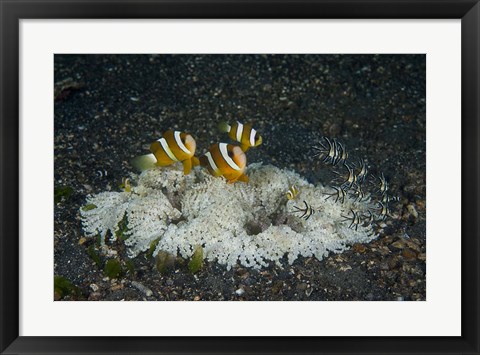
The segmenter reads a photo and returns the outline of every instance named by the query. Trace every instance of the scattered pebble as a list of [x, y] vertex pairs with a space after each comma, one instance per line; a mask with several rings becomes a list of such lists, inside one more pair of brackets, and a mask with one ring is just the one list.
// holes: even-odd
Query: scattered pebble
[[405, 243], [403, 239], [401, 239], [391, 244], [394, 247], [398, 249], [402, 249], [405, 248]]
[[352, 248], [355, 252], [360, 253], [364, 253], [366, 251], [366, 247], [362, 244], [357, 243], [355, 244], [354, 244]]
[[308, 285], [305, 283], [301, 283], [297, 285], [296, 289], [299, 291], [303, 291], [307, 289]]
[[403, 257], [408, 260], [412, 260], [417, 258], [417, 254], [415, 252], [408, 248], [404, 249], [403, 248], [402, 255]]
[[393, 269], [397, 268], [400, 264], [400, 260], [399, 260], [398, 256], [392, 256], [388, 261], [388, 269], [392, 270]]
[[238, 296], [242, 296], [245, 292], [246, 291], [242, 288], [240, 288], [235, 291], [235, 292]]
[[379, 266], [381, 270], [389, 270], [390, 268], [389, 264], [385, 262], [379, 264], [381, 265]]
[[408, 239], [410, 240], [406, 240], [405, 243], [409, 248], [417, 252], [418, 254], [421, 250], [421, 248], [420, 247], [414, 239]]
[[353, 269], [352, 268], [350, 265], [344, 265], [340, 267], [339, 270], [343, 272]]
[[124, 288], [124, 286], [121, 282], [120, 284], [115, 284], [110, 287], [111, 292], [112, 291], [116, 291]]
[[418, 212], [416, 210], [414, 205], [413, 204], [409, 204], [408, 206], [407, 204], [407, 209], [410, 215], [414, 217], [416, 220], [418, 217]]
[[284, 282], [279, 280], [274, 283], [272, 287], [272, 293], [275, 294], [279, 294], [282, 289], [284, 285]]
[[144, 293], [147, 297], [149, 297], [153, 295], [153, 292], [148, 288], [142, 284], [136, 281], [132, 281], [131, 284], [140, 291]]
[[312, 295], [313, 289], [314, 288], [309, 287], [311, 288], [307, 288], [305, 291], [306, 296], [309, 297], [310, 297], [311, 293]]
[[93, 301], [97, 301], [102, 299], [103, 297], [102, 293], [98, 292], [94, 292], [90, 293], [90, 294], [88, 298], [88, 300]]

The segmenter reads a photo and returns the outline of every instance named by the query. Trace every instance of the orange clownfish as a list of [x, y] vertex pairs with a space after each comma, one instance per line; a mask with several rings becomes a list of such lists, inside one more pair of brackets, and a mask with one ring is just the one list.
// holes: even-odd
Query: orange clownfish
[[244, 174], [247, 162], [246, 155], [239, 146], [237, 146], [225, 143], [218, 143], [210, 146], [208, 152], [204, 155], [200, 157], [200, 165], [206, 167], [209, 172], [214, 176], [222, 176], [226, 178], [229, 184], [237, 181], [248, 182], [248, 176]]
[[196, 148], [196, 143], [193, 137], [189, 134], [177, 131], [168, 130], [163, 135], [163, 137], [154, 142], [150, 146], [150, 151], [153, 153], [134, 158], [132, 161], [132, 165], [141, 171], [149, 169], [155, 166], [168, 166], [178, 162], [182, 162], [185, 176], [189, 174], [193, 166], [199, 165], [198, 159], [194, 156]]
[[246, 152], [250, 147], [254, 147], [259, 146], [262, 142], [262, 138], [255, 129], [253, 129], [251, 124], [243, 124], [237, 121], [232, 125], [225, 123], [219, 123], [219, 129], [223, 132], [228, 133], [229, 137], [233, 140], [240, 143], [243, 151]]

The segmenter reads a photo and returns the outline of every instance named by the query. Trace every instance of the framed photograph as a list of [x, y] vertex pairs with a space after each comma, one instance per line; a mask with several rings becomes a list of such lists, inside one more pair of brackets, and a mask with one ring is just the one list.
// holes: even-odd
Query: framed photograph
[[478, 338], [478, 233], [479, 5], [477, 1], [283, 2], [217, 2], [47, 1], [2, 2], [1, 76], [1, 254], [1, 352], [6, 354], [47, 353], [343, 353], [480, 353]]

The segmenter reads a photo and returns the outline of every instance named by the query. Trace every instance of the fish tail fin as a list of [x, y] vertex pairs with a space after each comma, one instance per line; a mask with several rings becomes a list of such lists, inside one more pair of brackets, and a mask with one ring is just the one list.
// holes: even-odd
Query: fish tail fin
[[239, 177], [238, 177], [237, 181], [239, 181], [247, 183], [249, 182], [249, 177], [247, 175], [243, 174]]
[[205, 156], [200, 156], [202, 157], [198, 158], [199, 162], [199, 165], [204, 167], [208, 166], [208, 158]]
[[194, 156], [191, 158], [192, 164], [193, 167], [200, 165], [200, 161], [198, 157]]
[[184, 170], [184, 175], [188, 175], [190, 173], [192, 166], [192, 161], [191, 159], [187, 159], [182, 162]]
[[218, 129], [222, 132], [228, 133], [229, 131], [230, 133], [231, 127], [227, 122], [220, 122], [218, 125]]
[[243, 152], [246, 152], [250, 147], [250, 146], [245, 144], [241, 144], [241, 148]]
[[133, 158], [130, 163], [133, 167], [141, 172], [147, 170], [152, 169], [156, 166], [157, 160], [154, 154], [146, 154], [148, 155], [144, 155]]

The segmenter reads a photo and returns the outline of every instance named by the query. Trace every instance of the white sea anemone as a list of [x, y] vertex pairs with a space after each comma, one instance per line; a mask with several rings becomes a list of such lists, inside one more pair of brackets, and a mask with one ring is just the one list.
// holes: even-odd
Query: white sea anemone
[[[128, 229], [125, 233], [129, 256], [134, 257], [148, 249], [153, 241], [159, 240], [153, 255], [163, 251], [187, 258], [191, 257], [197, 245], [202, 245], [204, 258], [225, 265], [230, 268], [238, 263], [246, 267], [260, 268], [267, 266], [271, 260], [281, 266], [280, 260], [286, 255], [290, 265], [300, 256], [322, 258], [330, 252], [339, 253], [346, 250], [351, 244], [368, 242], [377, 237], [371, 224], [359, 225], [357, 229], [349, 227], [351, 223], [346, 218], [352, 210], [365, 212], [373, 207], [368, 199], [362, 203], [347, 197], [343, 203], [326, 198], [331, 191], [321, 185], [313, 186], [295, 172], [280, 169], [270, 165], [250, 164], [247, 171], [251, 182], [247, 183], [227, 184], [223, 178], [215, 178], [199, 167], [195, 168], [190, 175], [184, 176], [183, 171], [173, 167], [152, 169], [132, 178], [131, 192], [104, 192], [87, 197], [87, 205], [92, 207], [80, 211], [85, 235], [90, 236], [100, 235], [103, 244], [108, 245], [107, 235], [114, 239], [120, 223], [126, 216]], [[303, 207], [305, 200], [316, 211], [306, 220], [299, 215], [294, 206]], [[300, 190], [295, 199], [287, 199], [286, 193], [293, 184]]]

